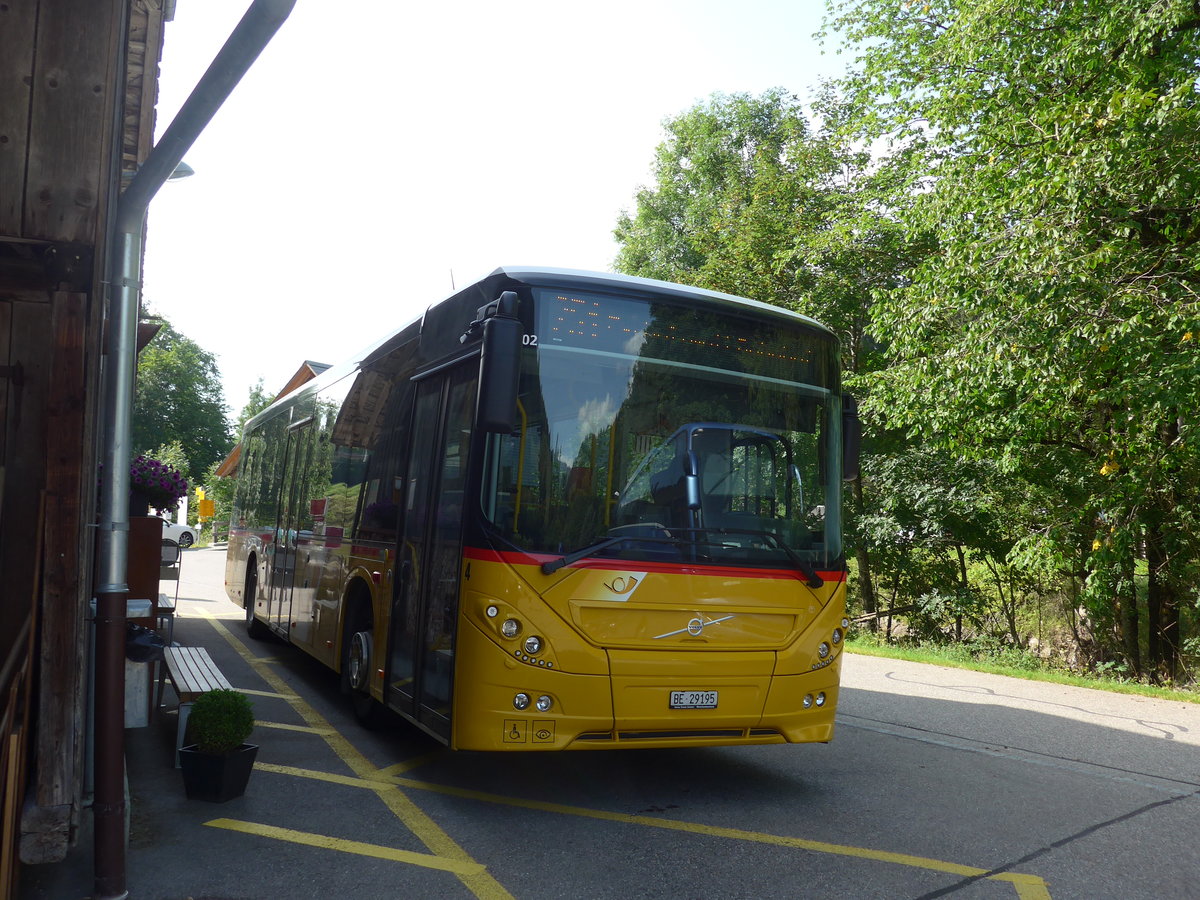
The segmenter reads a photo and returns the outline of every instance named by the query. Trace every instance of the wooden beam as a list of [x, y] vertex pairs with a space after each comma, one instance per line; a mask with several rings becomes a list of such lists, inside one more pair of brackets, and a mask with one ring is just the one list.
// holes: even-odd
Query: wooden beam
[[113, 70], [115, 53], [111, 37], [119, 4], [94, 0], [59, 0], [39, 4], [29, 123], [29, 140], [22, 236], [95, 245], [100, 232], [99, 204], [110, 183], [108, 163], [112, 140], [115, 94], [125, 75], [116, 76]]
[[21, 365], [23, 383], [18, 387], [10, 384], [3, 423], [5, 429], [4, 486], [0, 519], [0, 589], [0, 643], [6, 646], [29, 615], [34, 601], [38, 562], [36, 557], [38, 533], [28, 525], [38, 519], [45, 469], [45, 418], [46, 390], [50, 373], [51, 321], [51, 304], [8, 303], [11, 315], [7, 353], [9, 365]]
[[[7, 462], [8, 430], [6, 426], [9, 416], [9, 408], [15, 397], [15, 389], [12, 379], [0, 379], [0, 535], [3, 534], [4, 487]], [[0, 298], [0, 364], [9, 367], [17, 365], [18, 361], [13, 356], [12, 338], [13, 302], [6, 298]]]
[[161, 57], [163, 33], [163, 15], [160, 2], [133, 3], [130, 10], [128, 46], [128, 79], [125, 87], [124, 118], [121, 169], [123, 176], [132, 177], [148, 156], [153, 144], [158, 65]]
[[90, 448], [79, 441], [85, 425], [85, 330], [88, 300], [86, 294], [56, 293], [52, 297], [52, 362], [46, 399], [45, 435], [46, 488], [45, 549], [41, 583], [41, 621], [55, 624], [41, 631], [38, 730], [38, 800], [45, 805], [73, 804], [78, 801], [83, 774], [84, 674], [74, 661], [86, 656], [86, 620], [83, 606], [87, 576], [81, 561], [80, 533], [83, 520], [84, 491], [95, 490]]
[[34, 58], [34, 35], [38, 3], [17, 1], [0, 4], [0, 187], [0, 235], [21, 235], [22, 229], [27, 142]]

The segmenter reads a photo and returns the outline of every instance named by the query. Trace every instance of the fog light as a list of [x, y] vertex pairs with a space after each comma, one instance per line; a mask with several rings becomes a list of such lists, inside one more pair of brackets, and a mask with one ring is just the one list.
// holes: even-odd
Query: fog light
[[803, 699], [802, 704], [804, 709], [810, 709], [813, 705], [814, 699], [811, 694], [806, 694]]
[[505, 620], [502, 624], [500, 629], [503, 636], [507, 638], [515, 638], [521, 630], [521, 626], [519, 621], [511, 618]]
[[499, 609], [494, 605], [489, 605], [486, 609], [486, 614], [488, 618], [494, 618], [498, 615]]
[[816, 697], [815, 703], [817, 707], [823, 707], [826, 702], [826, 696], [824, 692], [819, 692]]
[[537, 710], [541, 712], [547, 712], [553, 707], [553, 701], [551, 697], [547, 695], [538, 696], [536, 703]]
[[528, 708], [530, 704], [530, 699], [529, 695], [523, 692], [520, 692], [515, 695], [513, 702], [514, 707], [518, 710], [524, 710]]
[[843, 634], [842, 630], [840, 628], [834, 630], [832, 634], [832, 643], [835, 645], [839, 644], [842, 640]]
[[830, 654], [830, 645], [826, 642], [822, 642], [818, 647], [818, 655], [821, 659], [825, 659]]
[[534, 635], [528, 637], [525, 641], [524, 646], [527, 653], [531, 655], [535, 655], [541, 651], [542, 647], [542, 639], [538, 636]]

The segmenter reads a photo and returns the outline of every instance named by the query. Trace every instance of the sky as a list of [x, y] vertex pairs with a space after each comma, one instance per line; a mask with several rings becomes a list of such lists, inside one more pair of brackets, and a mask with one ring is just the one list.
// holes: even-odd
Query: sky
[[[758, 93], [780, 86], [807, 101], [820, 79], [841, 75], [847, 61], [814, 39], [825, 9], [822, 0], [613, 0], [600, 5], [536, 1], [416, 3], [395, 0], [298, 0], [294, 11], [183, 159], [197, 174], [165, 185], [150, 206], [144, 277], [145, 305], [217, 359], [230, 412], [236, 417], [259, 378], [272, 396], [305, 360], [339, 363], [420, 315], [426, 307], [502, 265], [532, 265], [610, 271], [617, 249], [612, 233], [622, 209], [634, 210], [638, 188], [651, 184], [654, 152], [665, 136], [662, 123], [718, 93]], [[175, 19], [167, 24], [161, 65], [156, 135], [163, 132], [249, 5], [249, 0], [178, 0]]]

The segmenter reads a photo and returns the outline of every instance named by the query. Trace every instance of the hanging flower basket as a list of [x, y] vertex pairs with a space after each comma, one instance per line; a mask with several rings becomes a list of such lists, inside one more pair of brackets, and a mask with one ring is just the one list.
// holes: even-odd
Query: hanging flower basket
[[147, 515], [150, 507], [163, 512], [173, 512], [188, 490], [188, 482], [178, 470], [156, 459], [140, 455], [131, 461], [130, 474], [130, 514]]

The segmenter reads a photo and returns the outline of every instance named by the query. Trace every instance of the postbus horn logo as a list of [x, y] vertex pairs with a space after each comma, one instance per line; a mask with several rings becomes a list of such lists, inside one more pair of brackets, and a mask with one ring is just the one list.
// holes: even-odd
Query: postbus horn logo
[[632, 593], [640, 581], [634, 576], [618, 576], [610, 582], [606, 582], [604, 586], [617, 595], [626, 595]]

